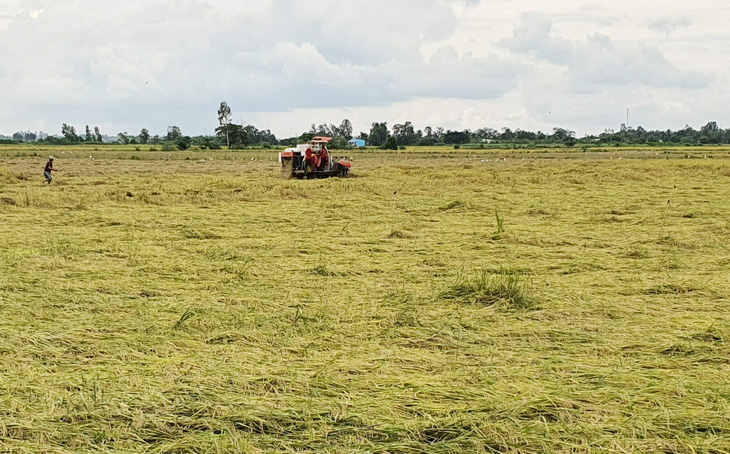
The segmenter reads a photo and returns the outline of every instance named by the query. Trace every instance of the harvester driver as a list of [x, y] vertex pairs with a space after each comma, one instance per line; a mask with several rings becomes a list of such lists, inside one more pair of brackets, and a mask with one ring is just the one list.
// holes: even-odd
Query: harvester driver
[[329, 153], [326, 147], [326, 146], [323, 145], [320, 153], [318, 166], [322, 171], [322, 168], [327, 169], [329, 168]]
[[311, 147], [308, 147], [305, 152], [305, 171], [307, 166], [308, 167], [313, 170], [311, 171], [316, 171], [316, 167], [318, 166], [318, 159], [316, 155], [314, 153]]

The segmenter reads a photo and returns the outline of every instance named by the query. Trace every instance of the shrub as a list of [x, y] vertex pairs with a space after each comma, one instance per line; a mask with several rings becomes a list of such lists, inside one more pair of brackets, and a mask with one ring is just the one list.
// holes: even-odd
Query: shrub
[[192, 141], [191, 137], [187, 136], [182, 136], [177, 139], [176, 140], [175, 142], [179, 150], [185, 150], [191, 147]]
[[351, 149], [351, 147], [348, 141], [343, 137], [338, 137], [334, 139], [328, 144], [328, 149], [333, 149], [346, 150]]
[[528, 291], [531, 283], [528, 275], [521, 271], [502, 268], [496, 272], [491, 272], [487, 270], [482, 270], [472, 275], [459, 276], [456, 282], [441, 294], [440, 298], [452, 300], [467, 304], [476, 304], [488, 306], [503, 302], [514, 308], [521, 309], [532, 309], [537, 307], [537, 303]]
[[385, 143], [384, 143], [378, 148], [382, 149], [393, 150], [398, 150], [398, 146], [397, 141], [395, 137], [392, 136], [387, 139]]

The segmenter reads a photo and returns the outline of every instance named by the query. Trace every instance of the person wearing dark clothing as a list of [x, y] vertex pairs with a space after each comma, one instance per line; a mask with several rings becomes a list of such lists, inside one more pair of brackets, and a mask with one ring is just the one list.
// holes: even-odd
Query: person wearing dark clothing
[[313, 170], [317, 170], [315, 168], [315, 156], [313, 151], [311, 147], [306, 148], [305, 157], [305, 172], [307, 168], [308, 167]]
[[322, 149], [320, 155], [319, 170], [328, 170], [329, 168], [329, 157], [330, 159], [329, 153], [327, 148], [323, 144]]
[[53, 167], [54, 157], [50, 155], [49, 160], [45, 166], [44, 173], [45, 180], [49, 185], [52, 181], [52, 172], [55, 171], [59, 171]]

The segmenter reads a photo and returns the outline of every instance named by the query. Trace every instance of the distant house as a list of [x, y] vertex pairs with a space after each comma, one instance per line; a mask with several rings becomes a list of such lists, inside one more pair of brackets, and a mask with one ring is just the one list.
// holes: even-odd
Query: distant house
[[366, 145], [366, 141], [362, 139], [353, 139], [348, 142], [350, 145], [351, 146], [356, 148], [361, 147], [365, 147]]

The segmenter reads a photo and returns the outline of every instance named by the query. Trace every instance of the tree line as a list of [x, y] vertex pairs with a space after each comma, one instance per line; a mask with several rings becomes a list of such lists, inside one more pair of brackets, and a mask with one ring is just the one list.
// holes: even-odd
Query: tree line
[[410, 121], [400, 124], [394, 124], [392, 129], [388, 129], [387, 123], [372, 122], [369, 133], [360, 133], [359, 138], [368, 141], [369, 145], [387, 148], [418, 145], [423, 146], [478, 144], [541, 146], [612, 145], [659, 145], [663, 144], [684, 145], [730, 144], [730, 129], [719, 128], [716, 122], [712, 121], [697, 130], [688, 125], [678, 131], [666, 130], [647, 130], [640, 126], [635, 128], [622, 124], [619, 130], [607, 129], [601, 134], [585, 136], [577, 139], [575, 132], [568, 129], [556, 127], [550, 132], [534, 131], [506, 128], [499, 130], [487, 127], [474, 130], [446, 130], [441, 127], [432, 128], [428, 126], [421, 130], [416, 130]]
[[237, 124], [232, 122], [232, 108], [225, 102], [221, 102], [217, 112], [218, 125], [214, 135], [188, 136], [183, 134], [178, 126], [169, 126], [165, 135], [151, 135], [148, 129], [142, 128], [138, 134], [120, 133], [113, 137], [103, 136], [98, 127], [91, 128], [87, 124], [83, 133], [77, 133], [75, 127], [64, 123], [61, 128], [61, 136], [52, 136], [25, 131], [15, 132], [11, 141], [22, 142], [41, 142], [54, 144], [106, 143], [113, 142], [122, 144], [161, 145], [163, 150], [196, 148], [205, 149], [219, 149], [225, 146], [231, 149], [244, 149], [252, 146], [266, 148], [277, 146], [292, 146], [320, 135], [332, 137], [331, 149], [348, 149], [353, 138], [364, 140], [368, 146], [393, 149], [409, 146], [458, 146], [472, 144], [483, 147], [487, 144], [515, 146], [552, 146], [601, 145], [605, 146], [634, 145], [685, 145], [730, 144], [730, 129], [722, 129], [713, 120], [697, 130], [688, 125], [679, 130], [647, 130], [640, 126], [635, 128], [622, 124], [618, 131], [607, 129], [602, 133], [578, 138], [573, 130], [557, 127], [548, 132], [503, 128], [499, 130], [487, 127], [471, 130], [454, 130], [428, 126], [422, 129], [416, 129], [412, 122], [396, 123], [390, 129], [387, 122], [373, 122], [369, 131], [354, 135], [352, 124], [349, 119], [344, 119], [338, 124], [312, 124], [308, 130], [297, 136], [279, 139], [268, 129], [259, 129], [252, 125]]

